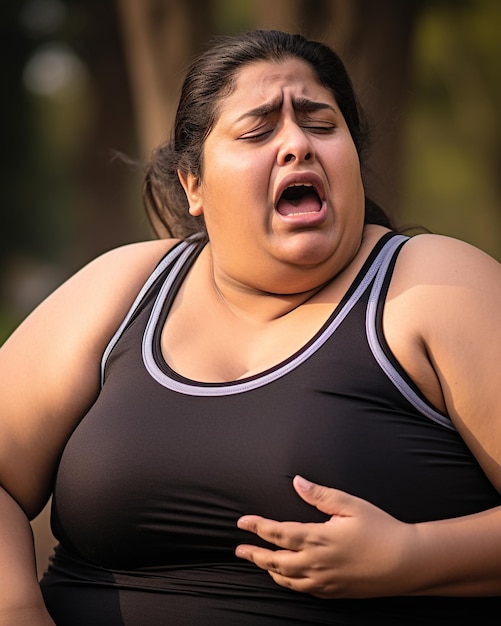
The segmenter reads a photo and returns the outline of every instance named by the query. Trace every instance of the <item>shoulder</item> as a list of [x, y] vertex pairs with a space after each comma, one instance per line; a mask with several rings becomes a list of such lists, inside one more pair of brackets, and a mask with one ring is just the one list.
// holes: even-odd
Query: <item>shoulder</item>
[[[463, 268], [470, 267], [474, 269], [479, 265], [491, 266], [495, 270], [501, 267], [498, 261], [478, 247], [459, 239], [448, 236], [435, 234], [422, 234], [411, 237], [403, 249], [403, 257], [417, 262], [425, 271], [434, 266], [435, 272], [440, 270], [449, 271], [454, 268]], [[440, 267], [435, 266], [436, 261], [440, 261]]]
[[414, 327], [418, 335], [443, 341], [445, 337], [456, 337], [460, 334], [464, 337], [489, 319], [491, 331], [499, 328], [498, 312], [501, 307], [501, 263], [475, 246], [453, 238], [439, 235], [418, 235], [410, 239], [403, 247], [397, 260], [387, 299], [405, 313], [405, 322], [410, 328]]
[[477, 247], [463, 241], [448, 236], [429, 234], [412, 236], [403, 248], [398, 259], [395, 274], [396, 280], [406, 287], [417, 285], [435, 287], [469, 286], [476, 289], [482, 285], [492, 283], [493, 288], [498, 286], [501, 275], [501, 264], [491, 256]]
[[[95, 382], [101, 355], [106, 345], [127, 312], [140, 289], [161, 258], [175, 245], [176, 241], [168, 239], [127, 245], [107, 252], [87, 264], [62, 284], [35, 308], [33, 312], [24, 320], [2, 347], [0, 354], [0, 365], [15, 370], [14, 365], [24, 372], [34, 369], [31, 373], [33, 381], [40, 381], [40, 390], [51, 389], [55, 392], [64, 388], [58, 382], [66, 379], [69, 389], [81, 377], [84, 370], [90, 372], [89, 392]], [[31, 364], [30, 356], [35, 353], [39, 356], [37, 366]]]
[[84, 266], [63, 283], [37, 306], [34, 310], [20, 325], [3, 346], [2, 353], [28, 355], [33, 348], [46, 359], [64, 363], [71, 358], [85, 357], [86, 361], [96, 359], [128, 310], [138, 292], [162, 257], [176, 244], [177, 240], [157, 240], [126, 245], [106, 252]]
[[120, 315], [124, 307], [128, 307], [130, 303], [161, 259], [176, 245], [177, 240], [155, 240], [124, 245], [104, 253], [87, 264], [78, 271], [59, 288], [49, 299], [64, 301], [67, 313], [73, 306], [107, 311], [112, 315], [116, 306], [118, 315]]
[[83, 276], [96, 273], [113, 274], [117, 272], [121, 273], [126, 280], [132, 281], [136, 279], [141, 280], [147, 277], [164, 255], [168, 253], [180, 240], [171, 239], [159, 239], [128, 244], [112, 249], [102, 254], [91, 261], [75, 274], [75, 276]]

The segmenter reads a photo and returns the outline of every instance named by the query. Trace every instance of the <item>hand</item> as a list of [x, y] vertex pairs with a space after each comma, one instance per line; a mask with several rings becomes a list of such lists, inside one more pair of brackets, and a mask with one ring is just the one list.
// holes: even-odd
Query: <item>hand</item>
[[236, 547], [236, 555], [252, 562], [269, 573], [276, 583], [287, 588], [306, 593], [322, 598], [355, 598], [400, 595], [411, 592], [412, 579], [407, 569], [409, 562], [409, 550], [417, 547], [415, 525], [403, 523], [366, 501], [341, 491], [312, 483], [297, 475], [292, 482], [301, 499], [332, 517], [324, 523], [279, 522], [254, 515], [246, 515], [238, 520], [238, 527], [249, 531], [280, 548], [275, 550], [244, 544]]

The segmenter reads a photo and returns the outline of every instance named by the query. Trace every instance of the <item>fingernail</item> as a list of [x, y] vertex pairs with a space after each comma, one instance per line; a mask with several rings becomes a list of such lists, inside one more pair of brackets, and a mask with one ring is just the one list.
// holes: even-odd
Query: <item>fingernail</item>
[[311, 488], [313, 484], [311, 482], [299, 475], [297, 475], [296, 478], [296, 484], [303, 490], [307, 490]]

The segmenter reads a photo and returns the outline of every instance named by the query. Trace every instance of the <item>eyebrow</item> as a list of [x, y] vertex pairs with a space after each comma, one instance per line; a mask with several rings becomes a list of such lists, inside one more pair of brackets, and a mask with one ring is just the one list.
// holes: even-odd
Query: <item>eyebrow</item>
[[[283, 97], [279, 97], [252, 109], [246, 112], [238, 118], [238, 121], [251, 117], [256, 118], [265, 117], [280, 110], [283, 104]], [[337, 113], [335, 108], [327, 103], [315, 101], [305, 98], [293, 98], [293, 107], [295, 111], [306, 113], [315, 112], [321, 110], [330, 110], [335, 113]]]

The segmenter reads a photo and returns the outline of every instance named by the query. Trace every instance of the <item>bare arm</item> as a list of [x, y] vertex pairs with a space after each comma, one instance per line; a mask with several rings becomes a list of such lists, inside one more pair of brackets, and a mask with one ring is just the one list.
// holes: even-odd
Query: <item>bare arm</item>
[[[478, 596], [501, 595], [501, 507], [460, 518], [414, 524], [402, 523], [369, 503], [334, 489], [316, 485], [305, 488], [297, 477], [294, 484], [299, 496], [332, 517], [325, 524], [303, 524], [269, 520], [252, 515], [239, 520], [239, 527], [255, 533], [279, 547], [274, 551], [243, 544], [237, 548], [237, 554], [264, 569], [281, 585], [322, 597], [366, 597], [396, 595], [431, 595]], [[385, 311], [385, 334], [397, 357], [426, 395], [440, 408], [447, 411], [493, 485], [501, 494], [501, 396], [499, 392], [501, 341], [501, 265], [482, 252], [455, 240], [433, 236], [420, 236], [405, 246], [399, 258]]]
[[[385, 334], [398, 359], [433, 403], [447, 412], [496, 489], [501, 493], [501, 397], [499, 393], [501, 341], [501, 264], [481, 251], [465, 243], [446, 237], [423, 235], [412, 239], [404, 248], [398, 261], [385, 312], [389, 319], [385, 326]], [[406, 319], [405, 324], [398, 325], [398, 319]]]
[[303, 479], [295, 477], [294, 485], [299, 495], [308, 503], [331, 516], [330, 520], [324, 523], [279, 522], [254, 515], [245, 516], [239, 520], [238, 527], [256, 534], [277, 547], [271, 550], [244, 543], [236, 548], [236, 555], [252, 562], [269, 573], [276, 582], [282, 586], [323, 598], [360, 598], [413, 595], [487, 596], [501, 594], [501, 567], [499, 561], [501, 550], [501, 508], [478, 514], [450, 520], [412, 524], [403, 523], [366, 501], [338, 490], [314, 484], [305, 488]]
[[31, 527], [24, 513], [17, 504], [4, 490], [0, 488], [0, 514], [1, 524], [0, 547], [0, 573], [2, 588], [0, 607], [0, 626], [54, 626], [45, 608], [37, 579]]
[[[40, 606], [41, 599], [34, 564], [33, 543], [28, 521], [39, 513], [50, 496], [57, 461], [68, 438], [99, 392], [99, 372], [101, 355], [107, 343], [123, 318], [144, 281], [162, 255], [173, 244], [166, 241], [154, 241], [124, 247], [107, 253], [84, 268], [53, 293], [26, 319], [0, 349], [0, 478], [2, 511], [0, 517], [0, 616], [7, 611], [22, 611], [23, 600], [27, 609]], [[17, 622], [0, 620], [11, 626]], [[30, 622], [21, 619], [19, 623], [24, 625]]]

